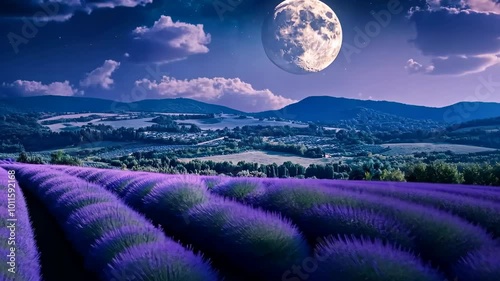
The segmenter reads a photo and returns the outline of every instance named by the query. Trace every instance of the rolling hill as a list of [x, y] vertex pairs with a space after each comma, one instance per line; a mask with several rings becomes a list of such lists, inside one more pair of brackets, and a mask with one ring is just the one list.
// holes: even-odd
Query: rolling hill
[[363, 108], [367, 109], [371, 112], [375, 111], [385, 115], [387, 114], [417, 120], [432, 120], [437, 122], [452, 123], [459, 123], [472, 120], [490, 118], [500, 116], [500, 103], [463, 102], [448, 106], [439, 108], [411, 105], [394, 102], [384, 101], [361, 100], [324, 96], [312, 96], [278, 110], [258, 113], [256, 115], [260, 117], [280, 117], [292, 119], [298, 121], [313, 121], [327, 123], [354, 118], [358, 115], [359, 111], [355, 109]]
[[200, 102], [195, 100], [182, 98], [170, 99], [145, 100], [129, 103], [94, 98], [76, 97], [52, 96], [36, 96], [32, 97], [27, 97], [4, 99], [0, 99], [0, 112], [53, 112], [57, 113], [70, 112], [100, 112], [123, 111], [165, 112], [172, 113], [195, 113], [202, 114], [215, 113], [242, 114], [243, 112], [226, 107], [217, 105]]

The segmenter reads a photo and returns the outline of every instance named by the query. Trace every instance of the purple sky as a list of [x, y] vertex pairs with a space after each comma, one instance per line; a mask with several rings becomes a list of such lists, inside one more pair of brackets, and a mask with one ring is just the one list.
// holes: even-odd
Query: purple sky
[[[0, 3], [0, 54], [0, 97], [47, 95], [85, 96], [128, 101], [143, 99], [185, 97], [222, 105], [249, 112], [279, 108], [308, 96], [323, 95], [361, 99], [386, 100], [429, 106], [443, 106], [462, 101], [478, 100], [488, 102], [500, 102], [500, 4], [495, 0], [407, 0], [365, 1], [347, 0], [325, 1], [336, 13], [340, 19], [344, 34], [343, 49], [335, 62], [322, 72], [306, 75], [290, 74], [275, 66], [266, 56], [260, 38], [261, 25], [265, 17], [281, 1], [243, 0], [234, 7], [226, 6], [232, 1], [128, 0], [87, 0], [85, 5], [78, 0], [55, 0], [48, 6], [39, 6], [40, 0], [6, 0]], [[391, 15], [391, 20], [373, 25], [375, 18], [373, 14]], [[369, 28], [380, 28], [363, 40], [359, 32]], [[34, 19], [39, 27], [32, 28]]]

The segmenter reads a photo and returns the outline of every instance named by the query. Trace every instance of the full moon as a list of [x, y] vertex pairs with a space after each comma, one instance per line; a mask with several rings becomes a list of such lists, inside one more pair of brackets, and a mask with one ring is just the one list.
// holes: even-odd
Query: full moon
[[340, 51], [342, 43], [342, 30], [340, 22], [337, 16], [329, 6], [318, 0], [286, 0], [276, 6], [273, 13], [268, 16], [264, 22], [262, 29], [262, 43], [268, 57], [275, 65], [288, 72], [295, 74], [305, 74], [318, 72], [329, 66], [337, 57]]

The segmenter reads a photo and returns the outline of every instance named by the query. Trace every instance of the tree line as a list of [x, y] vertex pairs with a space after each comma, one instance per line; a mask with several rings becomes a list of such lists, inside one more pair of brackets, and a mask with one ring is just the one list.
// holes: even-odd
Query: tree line
[[[341, 161], [323, 165], [319, 164], [311, 164], [307, 167], [288, 161], [280, 165], [276, 164], [261, 164], [242, 161], [235, 163], [228, 161], [221, 162], [194, 160], [186, 162], [164, 156], [160, 157], [154, 152], [136, 152], [131, 155], [112, 160], [105, 160], [111, 166], [125, 170], [144, 171], [175, 174], [222, 175], [236, 177], [302, 178], [332, 179], [349, 180], [395, 181], [443, 183], [486, 185], [500, 186], [500, 163], [492, 164], [479, 164], [475, 163], [458, 165], [437, 161], [430, 163], [417, 163], [405, 165], [399, 168], [386, 167], [382, 163], [370, 161], [359, 164], [348, 164]], [[52, 153], [49, 164], [75, 165], [82, 165], [81, 161], [60, 151]], [[18, 162], [43, 164], [43, 160], [36, 156], [32, 157], [23, 152], [19, 155]]]

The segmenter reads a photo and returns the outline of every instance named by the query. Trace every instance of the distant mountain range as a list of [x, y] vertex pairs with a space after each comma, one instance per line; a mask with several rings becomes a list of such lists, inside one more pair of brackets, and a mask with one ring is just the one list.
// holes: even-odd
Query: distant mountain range
[[[362, 112], [374, 112], [384, 115], [389, 115], [418, 120], [430, 120], [447, 123], [458, 123], [480, 119], [500, 117], [500, 103], [463, 102], [448, 106], [439, 108], [421, 106], [385, 101], [360, 100], [325, 96], [311, 96], [281, 109], [249, 114], [256, 117], [272, 117], [300, 121], [311, 121], [325, 123], [331, 123], [354, 118]], [[20, 98], [0, 99], [0, 112], [54, 112], [58, 113], [69, 112], [99, 112], [122, 111], [185, 113], [191, 113], [206, 114], [211, 113], [248, 114], [243, 112], [227, 107], [206, 103], [184, 98], [149, 100], [145, 100], [129, 103], [93, 98], [52, 96], [37, 96]]]
[[377, 112], [381, 114], [386, 114], [417, 120], [432, 120], [437, 122], [452, 123], [459, 123], [479, 119], [490, 118], [500, 116], [500, 103], [468, 102], [463, 102], [448, 106], [439, 108], [411, 105], [401, 103], [385, 101], [361, 100], [323, 96], [312, 96], [278, 110], [269, 111], [258, 113], [257, 116], [265, 117], [282, 116], [286, 119], [290, 119], [300, 121], [313, 121], [326, 123], [355, 118], [361, 108], [367, 109], [372, 112]]
[[122, 111], [151, 112], [186, 113], [194, 113], [201, 114], [218, 113], [222, 112], [230, 114], [243, 114], [243, 112], [226, 107], [217, 105], [200, 102], [192, 99], [179, 98], [173, 99], [144, 100], [130, 103], [94, 98], [55, 96], [35, 96], [33, 97], [27, 97], [4, 99], [0, 99], [0, 112], [4, 111], [9, 112], [53, 112], [57, 113], [72, 112], [99, 112]]

